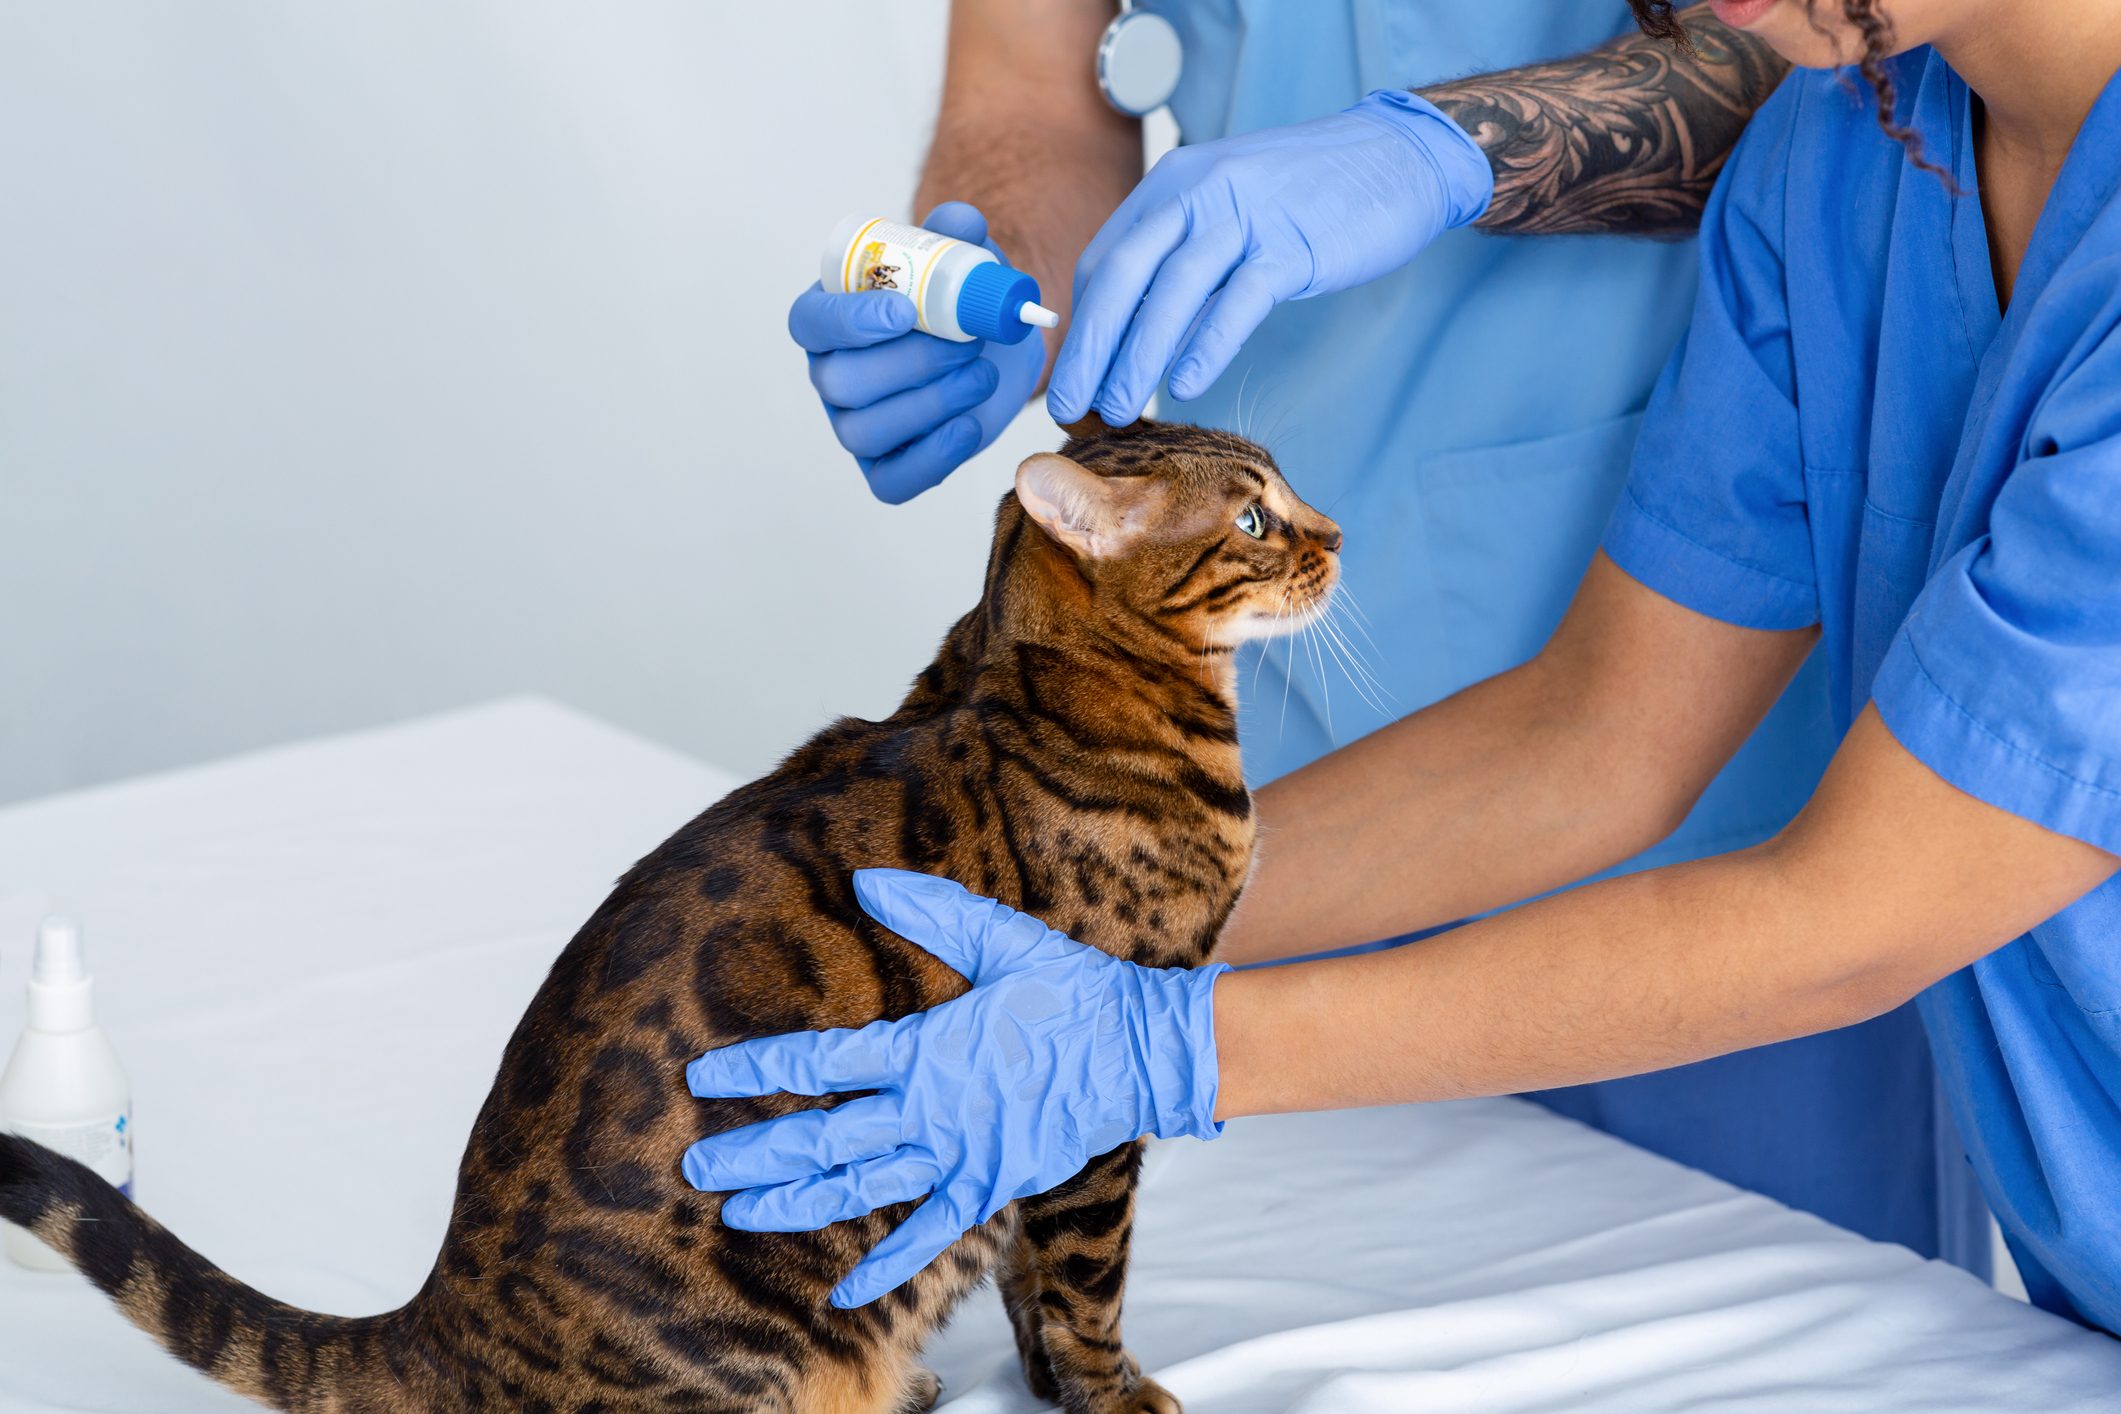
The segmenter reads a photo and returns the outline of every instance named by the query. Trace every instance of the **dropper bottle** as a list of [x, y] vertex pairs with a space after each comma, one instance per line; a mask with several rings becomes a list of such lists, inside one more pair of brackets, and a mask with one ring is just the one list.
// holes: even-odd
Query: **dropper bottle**
[[[82, 1162], [129, 1196], [133, 1177], [133, 1143], [129, 1081], [111, 1045], [93, 1019], [92, 978], [86, 969], [79, 930], [68, 918], [45, 918], [37, 938], [28, 990], [28, 1023], [0, 1077], [0, 1127]], [[70, 1271], [70, 1265], [25, 1230], [5, 1225], [5, 1253], [19, 1265], [37, 1270]]]
[[1019, 343], [1034, 328], [1057, 328], [1059, 315], [1038, 303], [1041, 294], [1035, 279], [1003, 263], [986, 248], [919, 227], [858, 215], [845, 218], [828, 237], [820, 267], [820, 286], [831, 294], [896, 289], [914, 300], [920, 330], [958, 343], [981, 339], [1007, 344]]

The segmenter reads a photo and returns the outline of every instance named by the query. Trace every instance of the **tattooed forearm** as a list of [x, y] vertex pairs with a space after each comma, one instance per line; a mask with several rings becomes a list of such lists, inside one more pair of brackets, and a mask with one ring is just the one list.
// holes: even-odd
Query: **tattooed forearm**
[[1717, 23], [1703, 4], [1682, 15], [1695, 54], [1681, 53], [1670, 42], [1634, 34], [1572, 58], [1443, 84], [1421, 92], [1474, 136], [1490, 157], [1496, 176], [1493, 202], [1478, 226], [1508, 233], [1605, 233], [1681, 237], [1695, 231], [1711, 186], [1747, 121], [1780, 80], [1788, 65], [1762, 42]]

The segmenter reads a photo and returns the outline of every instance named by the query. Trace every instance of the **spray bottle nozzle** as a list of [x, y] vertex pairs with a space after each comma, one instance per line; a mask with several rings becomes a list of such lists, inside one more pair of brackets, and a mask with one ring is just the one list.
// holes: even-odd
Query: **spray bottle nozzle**
[[34, 951], [32, 977], [37, 983], [49, 986], [62, 986], [75, 984], [88, 980], [79, 931], [71, 919], [53, 914], [41, 924]]

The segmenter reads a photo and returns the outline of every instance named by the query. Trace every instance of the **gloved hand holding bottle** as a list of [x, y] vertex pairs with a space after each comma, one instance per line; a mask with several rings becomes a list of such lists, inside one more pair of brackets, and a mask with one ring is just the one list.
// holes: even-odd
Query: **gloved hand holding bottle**
[[[893, 290], [833, 294], [815, 283], [796, 300], [789, 314], [789, 332], [809, 355], [810, 375], [842, 446], [853, 455], [878, 499], [897, 504], [927, 490], [996, 439], [1032, 394], [1044, 365], [1046, 343], [1035, 335], [1012, 345], [989, 341], [956, 342], [919, 331], [913, 300]], [[964, 202], [940, 204], [922, 223], [928, 229], [1002, 253], [989, 239], [984, 215]]]
[[1479, 219], [1493, 195], [1493, 168], [1478, 144], [1441, 110], [1409, 92], [1386, 90], [1332, 116], [1177, 149], [1164, 157], [1106, 222], [1078, 261], [1073, 322], [1050, 379], [1047, 404], [1054, 420], [1066, 425], [1093, 410], [1114, 427], [1137, 419], [1169, 369], [1172, 396], [1184, 401], [1207, 390], [1277, 303], [1345, 290], [1400, 268], [1443, 232]]
[[1214, 1138], [1217, 1077], [1212, 991], [1224, 965], [1189, 970], [1144, 968], [1073, 941], [1036, 920], [935, 876], [873, 868], [854, 874], [857, 897], [872, 916], [967, 977], [973, 990], [928, 1011], [851, 1030], [796, 1033], [744, 1042], [705, 1054], [687, 1068], [688, 1087], [702, 1099], [877, 1090], [833, 1109], [802, 1111], [702, 1140], [683, 1157], [684, 1176], [699, 1190], [736, 1191], [722, 1206], [724, 1224], [750, 1231], [809, 1231], [902, 1201], [927, 1199], [833, 1291], [835, 1306], [859, 1307], [908, 1280], [966, 1232], [1016, 1199], [1045, 1191], [1076, 1175], [1091, 1159], [1145, 1135]]

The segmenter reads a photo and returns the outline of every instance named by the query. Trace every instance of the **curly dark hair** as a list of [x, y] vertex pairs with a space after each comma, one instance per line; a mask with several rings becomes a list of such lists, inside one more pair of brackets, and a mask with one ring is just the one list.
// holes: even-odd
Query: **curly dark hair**
[[1628, 0], [1641, 30], [1650, 37], [1671, 42], [1683, 51], [1693, 53], [1694, 48], [1672, 0]]
[[[1875, 96], [1880, 129], [1905, 148], [1913, 165], [1951, 182], [1951, 176], [1925, 156], [1920, 135], [1896, 120], [1897, 88], [1885, 64], [1893, 53], [1894, 35], [1889, 21], [1879, 9], [1878, 0], [1837, 0], [1841, 14], [1856, 31], [1863, 47], [1856, 65]], [[1673, 0], [1627, 0], [1641, 30], [1649, 36], [1668, 41], [1686, 53], [1695, 51]], [[1814, 29], [1827, 33], [1816, 17], [1820, 0], [1804, 0]]]

